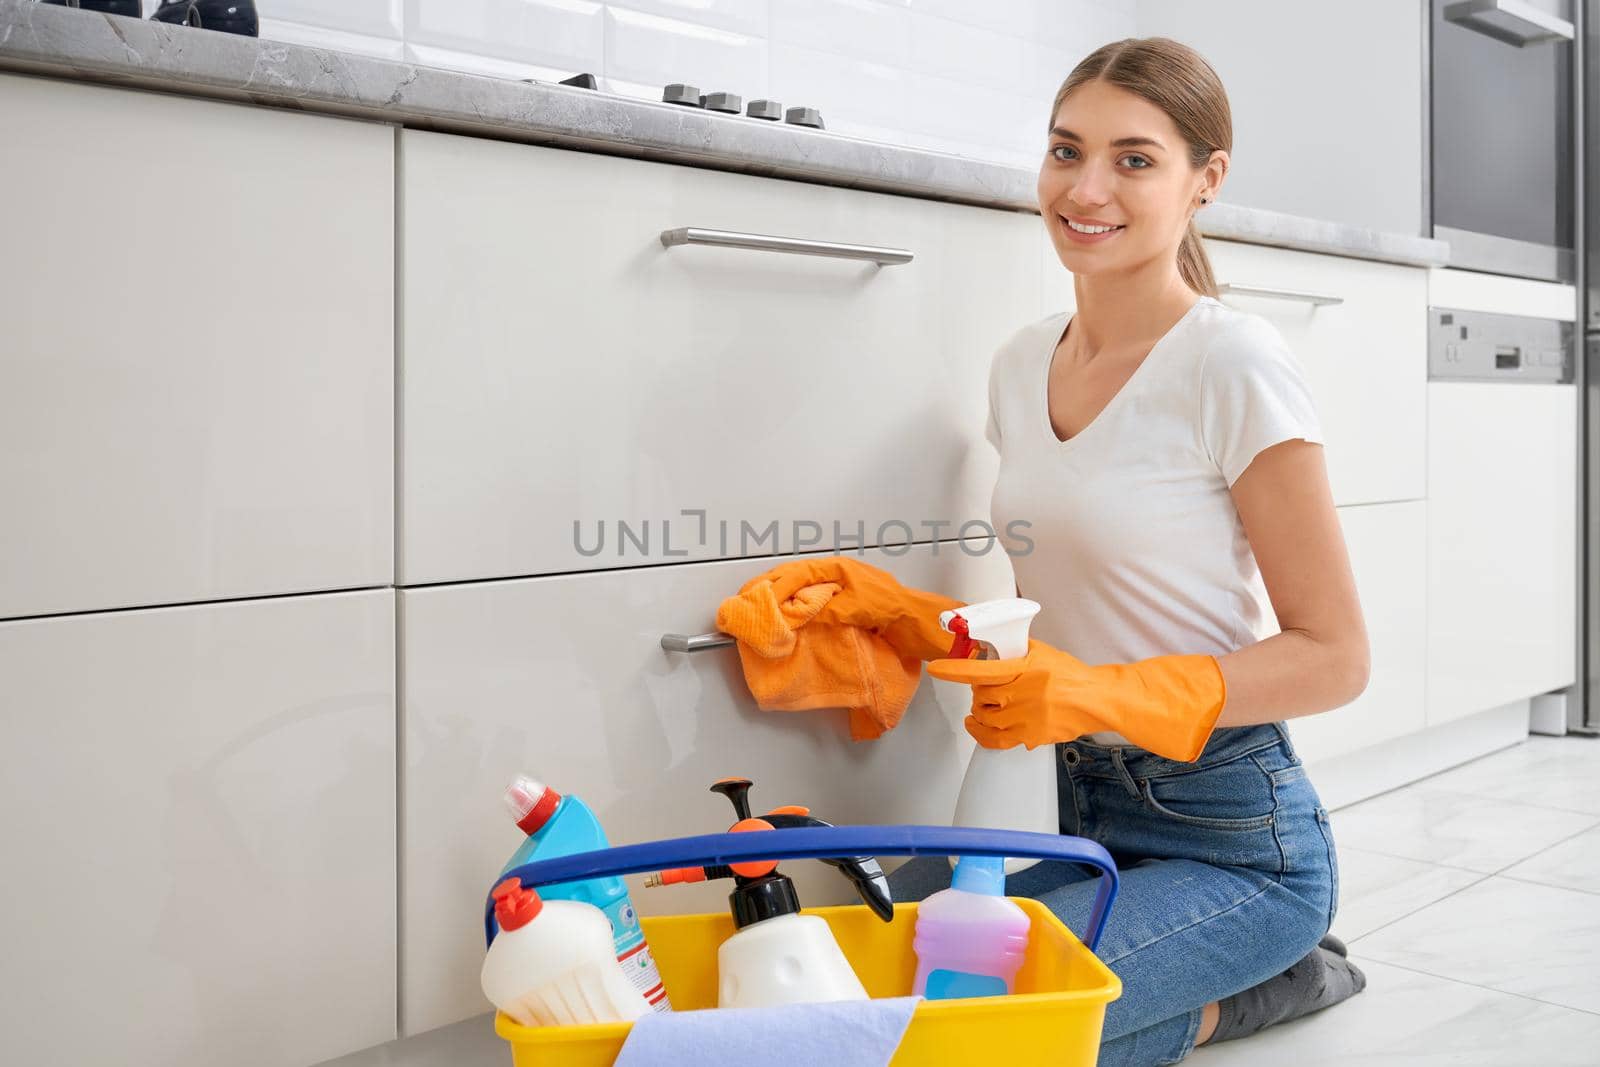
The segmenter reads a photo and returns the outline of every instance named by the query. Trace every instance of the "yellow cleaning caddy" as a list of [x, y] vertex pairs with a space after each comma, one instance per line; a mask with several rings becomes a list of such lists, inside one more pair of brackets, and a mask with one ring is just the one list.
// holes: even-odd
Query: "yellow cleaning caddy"
[[[1032, 920], [1028, 946], [1011, 995], [920, 1001], [891, 1063], [896, 1067], [932, 1067], [971, 1062], [1049, 1063], [1058, 1067], [1091, 1067], [1096, 1062], [1106, 1005], [1121, 994], [1120, 980], [1090, 951], [1102, 932], [1117, 885], [1116, 867], [1099, 844], [1070, 836], [932, 826], [857, 826], [704, 835], [620, 847], [530, 864], [505, 873], [531, 886], [579, 878], [637, 873], [670, 866], [863, 855], [955, 855], [1026, 856], [1086, 863], [1102, 872], [1084, 943], [1038, 901], [1012, 897]], [[805, 909], [825, 921], [871, 998], [911, 995], [917, 964], [913, 946], [917, 904], [900, 904], [887, 924], [861, 905]], [[714, 1008], [718, 997], [717, 948], [736, 931], [730, 915], [722, 914], [644, 917], [643, 928], [675, 1008], [681, 1011]], [[611, 1067], [633, 1024], [526, 1027], [498, 1013], [495, 1032], [510, 1043], [514, 1067]], [[486, 910], [486, 931], [492, 942], [495, 916]]]

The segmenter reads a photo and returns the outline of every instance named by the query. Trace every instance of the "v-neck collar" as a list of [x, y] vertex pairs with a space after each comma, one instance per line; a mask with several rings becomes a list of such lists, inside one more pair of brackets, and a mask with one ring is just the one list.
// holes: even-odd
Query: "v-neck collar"
[[1168, 342], [1195, 316], [1196, 309], [1208, 302], [1216, 303], [1213, 297], [1201, 295], [1180, 318], [1154, 344], [1129, 377], [1088, 423], [1070, 438], [1063, 440], [1057, 436], [1049, 410], [1049, 391], [1050, 373], [1056, 351], [1069, 330], [1075, 311], [1062, 312], [1066, 319], [1060, 330], [1048, 335], [1052, 338], [1041, 362], [1043, 369], [1041, 382], [1039, 410], [1047, 440], [1062, 450], [1073, 447], [1107, 418], [1136, 384], [1147, 367]]

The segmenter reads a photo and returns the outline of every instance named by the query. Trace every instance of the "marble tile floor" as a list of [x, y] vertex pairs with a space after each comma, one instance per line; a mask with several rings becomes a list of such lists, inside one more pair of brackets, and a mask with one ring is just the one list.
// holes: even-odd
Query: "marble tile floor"
[[1600, 1067], [1600, 739], [1531, 737], [1521, 744], [1331, 814], [1341, 865], [1340, 907], [1333, 927], [1368, 976], [1367, 990], [1339, 1006], [1235, 1042], [1199, 1049], [1184, 1062], [1195, 1067], [1319, 1067], [1336, 1064], [1460, 1067]]
[[[1306, 1067], [1600, 1067], [1600, 739], [1531, 737], [1523, 743], [1331, 814], [1341, 865], [1341, 901], [1334, 927], [1369, 978], [1367, 990], [1335, 1008], [1236, 1041], [1198, 1050], [1183, 1062], [1194, 1067]], [[501, 1067], [511, 1060], [486, 1015], [336, 1061], [339, 1067], [418, 1067], [446, 1062], [458, 1067]]]

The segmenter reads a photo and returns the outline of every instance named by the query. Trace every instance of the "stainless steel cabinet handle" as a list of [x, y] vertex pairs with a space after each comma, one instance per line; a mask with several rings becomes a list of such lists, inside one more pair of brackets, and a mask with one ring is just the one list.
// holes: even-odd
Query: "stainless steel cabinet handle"
[[696, 244], [870, 261], [883, 265], [905, 264], [913, 260], [913, 252], [903, 249], [807, 240], [798, 238], [744, 233], [692, 227], [664, 230], [660, 237], [662, 244], [669, 248], [677, 245]]
[[1230, 283], [1219, 283], [1218, 288], [1220, 294], [1236, 294], [1299, 301], [1317, 305], [1337, 305], [1344, 303], [1344, 298], [1294, 290], [1253, 286]]
[[1519, 48], [1551, 41], [1572, 41], [1575, 37], [1574, 23], [1541, 9], [1526, 0], [1462, 0], [1446, 7], [1442, 13], [1445, 20]]
[[719, 632], [712, 632], [698, 635], [668, 634], [663, 635], [660, 642], [662, 648], [668, 651], [689, 653], [733, 646], [737, 643], [735, 637]]

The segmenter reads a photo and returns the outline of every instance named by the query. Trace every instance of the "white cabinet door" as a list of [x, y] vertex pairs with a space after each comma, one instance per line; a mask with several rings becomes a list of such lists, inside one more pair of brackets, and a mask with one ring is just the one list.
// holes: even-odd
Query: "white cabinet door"
[[1231, 307], [1264, 317], [1276, 327], [1305, 370], [1326, 439], [1326, 459], [1335, 502], [1341, 506], [1421, 499], [1425, 496], [1427, 270], [1417, 268], [1234, 242], [1206, 240], [1217, 283], [1314, 293], [1342, 298], [1342, 304], [1315, 306], [1305, 301], [1227, 292], [1220, 298]]
[[0, 887], [0, 1028], [10, 1063], [113, 1063], [130, 1067], [298, 1067], [394, 1038], [395, 1032], [395, 845], [394, 592], [372, 591], [0, 623], [0, 833], [6, 856]]
[[1576, 398], [1574, 386], [1438, 381], [1429, 384], [1429, 463], [1427, 708], [1430, 725], [1570, 685], [1575, 679]]
[[[772, 561], [737, 560], [403, 590], [401, 594], [404, 763], [402, 797], [402, 1016], [407, 1033], [420, 1032], [488, 1010], [477, 981], [482, 959], [482, 904], [496, 875], [523, 838], [501, 807], [500, 792], [513, 775], [525, 772], [584, 799], [596, 811], [613, 845], [724, 830], [735, 820], [725, 799], [707, 791], [717, 778], [738, 774], [753, 779], [752, 804], [765, 811], [782, 804], [808, 804], [821, 819], [842, 823], [948, 823], [972, 743], [962, 726], [971, 698], [970, 688], [925, 679], [899, 725], [877, 741], [850, 742], [842, 709], [786, 713], [758, 710], [745, 683], [736, 648], [688, 654], [663, 651], [662, 634], [710, 632], [718, 604]], [[864, 557], [918, 588], [935, 589], [969, 601], [1013, 594], [1013, 572], [1003, 551], [969, 557], [947, 542], [935, 558], [926, 544], [898, 559], [870, 552]], [[635, 906], [643, 913], [722, 912], [730, 886], [724, 883], [645, 890], [631, 878]], [[786, 867], [807, 905], [848, 902], [849, 886], [830, 867], [798, 862]]]
[[1427, 506], [1425, 501], [1340, 508], [1339, 514], [1356, 581], [1369, 638], [1372, 667], [1365, 692], [1349, 705], [1329, 712], [1287, 721], [1297, 751], [1309, 763], [1368, 747], [1424, 728], [1424, 668], [1426, 644], [1425, 558]]
[[127, 90], [0, 74], [0, 142], [13, 147], [0, 170], [0, 200], [10, 205], [0, 261], [0, 578], [0, 618], [389, 584], [392, 580], [393, 386], [393, 130], [382, 125]]
[[[1007, 336], [1035, 319], [1039, 272], [1036, 216], [603, 155], [409, 131], [402, 134], [403, 311], [400, 570], [402, 584], [556, 573], [771, 553], [775, 544], [741, 537], [743, 525], [780, 537], [776, 551], [833, 546], [836, 522], [849, 546], [929, 539], [933, 522], [987, 521], [997, 461], [983, 438], [990, 359]], [[915, 259], [899, 265], [726, 247], [662, 246], [661, 233], [682, 226], [906, 249]]]

